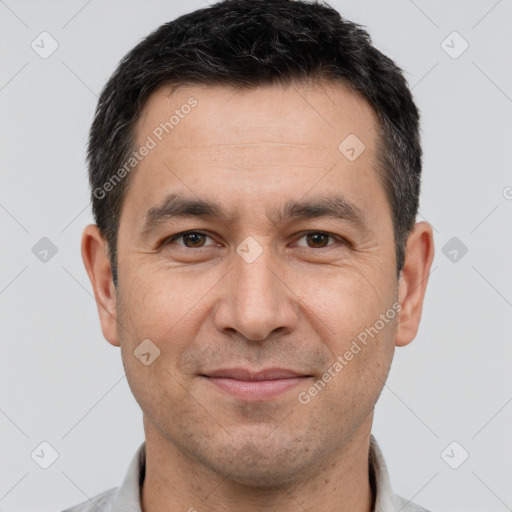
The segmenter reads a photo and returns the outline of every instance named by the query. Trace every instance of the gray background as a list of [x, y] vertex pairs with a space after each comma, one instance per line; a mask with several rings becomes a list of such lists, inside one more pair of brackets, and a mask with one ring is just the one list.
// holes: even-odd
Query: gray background
[[[0, 363], [0, 511], [59, 511], [120, 483], [133, 453], [143, 439], [141, 413], [126, 383], [118, 349], [103, 340], [91, 288], [79, 253], [82, 228], [91, 221], [84, 147], [99, 92], [123, 55], [138, 41], [162, 23], [207, 4], [204, 0], [174, 1], [0, 1], [1, 70], [0, 75], [1, 143], [0, 222], [1, 226], [0, 277], [1, 352]], [[451, 511], [499, 512], [512, 509], [511, 469], [512, 451], [511, 317], [512, 309], [512, 175], [511, 170], [512, 58], [512, 1], [341, 0], [331, 2], [347, 18], [367, 26], [376, 46], [404, 68], [423, 119], [424, 173], [420, 215], [435, 227], [436, 252], [419, 335], [411, 345], [397, 350], [390, 376], [377, 407], [374, 431], [388, 462], [394, 491], [436, 512]], [[60, 454], [48, 469], [42, 469], [30, 455], [45, 440]], [[44, 30], [60, 45], [46, 60], [30, 47]], [[45, 236], [58, 248], [43, 261], [31, 249]], [[464, 41], [452, 31], [456, 31], [470, 45], [463, 54]]]

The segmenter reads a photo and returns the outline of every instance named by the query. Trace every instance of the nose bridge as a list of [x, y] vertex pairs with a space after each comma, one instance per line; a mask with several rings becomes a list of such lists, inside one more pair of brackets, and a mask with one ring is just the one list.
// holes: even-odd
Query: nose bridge
[[254, 240], [246, 239], [237, 249], [237, 254], [235, 258], [234, 267], [229, 274], [229, 285], [226, 292], [228, 296], [223, 298], [221, 307], [217, 310], [216, 319], [218, 329], [234, 329], [248, 339], [259, 340], [265, 339], [276, 329], [283, 328], [288, 331], [292, 329], [297, 319], [296, 311], [291, 291], [281, 281], [279, 274], [279, 265], [270, 247], [261, 245]]
[[243, 307], [254, 307], [260, 305], [266, 305], [269, 310], [273, 307], [278, 300], [277, 294], [283, 291], [278, 289], [283, 285], [278, 282], [275, 271], [272, 270], [272, 266], [276, 266], [270, 249], [267, 246], [254, 261], [247, 261], [241, 256], [236, 265], [235, 271], [236, 279], [235, 283], [237, 304]]

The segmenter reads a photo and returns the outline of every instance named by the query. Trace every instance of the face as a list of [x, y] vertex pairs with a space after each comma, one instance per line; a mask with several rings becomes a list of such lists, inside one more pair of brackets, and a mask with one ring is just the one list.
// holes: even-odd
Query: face
[[[398, 285], [391, 211], [376, 169], [376, 115], [365, 101], [338, 84], [315, 87], [265, 87], [240, 92], [227, 87], [160, 89], [151, 96], [136, 127], [137, 147], [152, 146], [137, 166], [123, 203], [118, 238], [119, 283], [116, 308], [119, 330], [108, 340], [120, 346], [130, 386], [144, 413], [146, 428], [158, 433], [190, 458], [221, 475], [228, 475], [242, 483], [282, 483], [292, 476], [322, 464], [359, 432], [369, 433], [373, 409], [388, 373], [396, 341]], [[133, 354], [145, 339], [144, 349], [146, 365]], [[270, 381], [275, 375], [256, 373], [280, 368], [282, 379]]]

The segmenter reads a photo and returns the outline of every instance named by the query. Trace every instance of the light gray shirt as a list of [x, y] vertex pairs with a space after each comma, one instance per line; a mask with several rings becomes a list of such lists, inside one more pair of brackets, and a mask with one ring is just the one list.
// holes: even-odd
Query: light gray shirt
[[[89, 500], [66, 510], [63, 512], [96, 512], [100, 510], [104, 512], [141, 512], [140, 494], [145, 474], [145, 441], [137, 450], [130, 464], [122, 485], [104, 492]], [[370, 441], [369, 461], [370, 465], [370, 477], [376, 498], [374, 512], [428, 512], [427, 510], [393, 493], [385, 461], [376, 441], [372, 434]]]

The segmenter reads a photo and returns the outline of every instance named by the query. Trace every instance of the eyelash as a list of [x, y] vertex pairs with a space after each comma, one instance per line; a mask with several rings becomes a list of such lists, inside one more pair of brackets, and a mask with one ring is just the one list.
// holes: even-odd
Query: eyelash
[[[192, 234], [197, 234], [207, 236], [205, 237], [211, 238], [207, 233], [200, 231], [184, 231], [171, 236], [164, 240], [162, 243], [162, 246], [169, 245], [179, 238], [183, 238], [185, 235]], [[308, 235], [313, 234], [318, 234], [325, 235], [336, 240], [341, 243], [349, 243], [341, 237], [332, 234], [328, 232], [320, 231], [308, 231], [301, 236], [298, 240]], [[316, 248], [312, 247], [306, 247], [309, 248], [318, 250], [321, 249], [326, 249], [336, 244], [330, 244], [325, 247]], [[196, 248], [190, 247], [186, 247], [184, 244], [182, 247], [185, 249], [203, 249], [209, 246], [204, 246]]]

